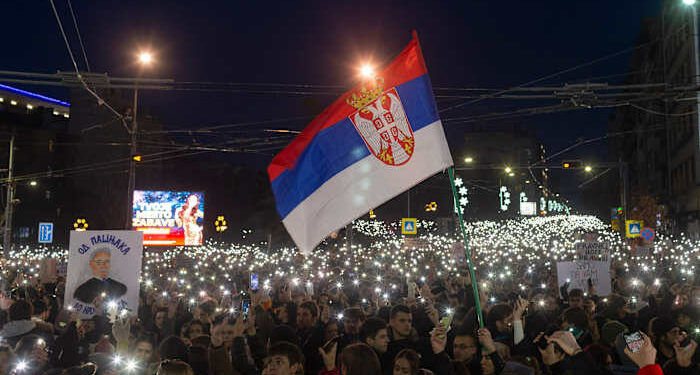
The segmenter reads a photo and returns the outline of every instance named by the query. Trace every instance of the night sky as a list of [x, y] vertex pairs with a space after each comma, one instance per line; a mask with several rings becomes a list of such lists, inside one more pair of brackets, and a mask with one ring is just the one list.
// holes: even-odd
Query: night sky
[[[358, 64], [369, 59], [377, 64], [388, 61], [409, 42], [411, 29], [417, 29], [434, 87], [503, 88], [518, 85], [635, 45], [642, 19], [659, 13], [662, 0], [513, 1], [386, 1], [320, 2], [284, 1], [248, 2], [214, 1], [189, 2], [169, 1], [72, 1], [92, 71], [118, 76], [135, 76], [134, 55], [140, 48], [151, 46], [156, 53], [157, 65], [145, 75], [185, 81], [250, 82], [275, 84], [274, 89], [293, 91], [278, 84], [338, 85], [349, 87], [355, 78]], [[335, 97], [331, 95], [256, 94], [223, 92], [147, 92], [142, 95], [139, 106], [161, 118], [166, 128], [198, 128], [204, 126], [315, 115]], [[47, 73], [73, 69], [57, 25], [49, 1], [13, 1], [5, 5], [0, 31], [4, 37], [0, 69]], [[518, 123], [534, 127], [550, 154], [579, 140], [605, 134], [609, 110], [581, 110], [554, 115], [542, 115], [518, 119]], [[542, 82], [549, 85], [592, 81], [621, 82], [625, 77], [599, 80], [594, 78], [627, 72], [630, 54], [625, 55]], [[441, 114], [444, 119], [553, 103], [486, 101]], [[65, 0], [55, 0], [81, 70], [86, 69]], [[453, 147], [459, 147], [463, 132], [473, 124], [451, 124], [447, 120], [446, 131]], [[240, 156], [228, 154], [224, 157], [265, 168], [274, 151], [268, 155]], [[22, 87], [68, 100], [67, 90], [41, 87]], [[302, 129], [307, 121], [295, 120], [274, 126]], [[603, 143], [578, 151], [584, 154], [608, 149]], [[461, 102], [437, 99], [441, 109]], [[241, 132], [255, 132], [254, 127], [238, 128]]]

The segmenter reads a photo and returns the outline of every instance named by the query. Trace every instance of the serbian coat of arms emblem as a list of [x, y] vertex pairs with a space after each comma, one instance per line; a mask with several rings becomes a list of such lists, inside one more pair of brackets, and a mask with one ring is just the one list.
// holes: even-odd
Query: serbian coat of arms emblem
[[386, 164], [392, 166], [399, 166], [408, 162], [413, 154], [415, 145], [413, 132], [406, 115], [398, 93], [394, 88], [384, 91], [381, 79], [377, 79], [375, 89], [361, 89], [358, 95], [354, 94], [347, 99], [347, 103], [358, 109], [348, 117], [363, 139], [370, 152], [377, 158]]

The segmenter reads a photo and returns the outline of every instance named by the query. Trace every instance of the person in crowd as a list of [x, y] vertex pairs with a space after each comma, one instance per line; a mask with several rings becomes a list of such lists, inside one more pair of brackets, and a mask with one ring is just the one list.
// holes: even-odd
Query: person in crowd
[[42, 338], [46, 339], [47, 333], [52, 333], [44, 331], [44, 326], [37, 326], [37, 323], [32, 320], [32, 314], [33, 308], [31, 302], [22, 299], [13, 302], [8, 311], [9, 322], [6, 323], [0, 331], [0, 336], [11, 346], [16, 345], [19, 340], [25, 335], [34, 334], [41, 335]]
[[576, 288], [575, 288], [568, 291], [568, 306], [570, 307], [583, 309], [584, 307], [584, 294], [583, 290]]
[[262, 375], [304, 375], [304, 358], [303, 354], [298, 346], [289, 342], [282, 341], [275, 344], [270, 347], [263, 363]]
[[34, 334], [23, 335], [18, 342], [14, 350], [18, 360], [15, 369], [23, 369], [24, 373], [32, 375], [37, 374], [41, 374], [50, 368], [49, 363], [49, 353], [50, 349], [47, 345], [47, 343], [41, 336]]
[[457, 332], [454, 337], [452, 343], [452, 353], [454, 372], [458, 375], [477, 373], [480, 366], [480, 363], [477, 354], [479, 350], [479, 346], [474, 336], [470, 331], [463, 330]]
[[148, 367], [152, 363], [156, 361], [155, 354], [154, 345], [150, 338], [146, 337], [140, 337], [135, 340], [133, 344], [133, 350], [131, 350], [131, 357], [133, 358], [143, 366], [141, 367]]
[[194, 375], [193, 371], [189, 364], [183, 361], [179, 360], [163, 360], [159, 365], [157, 370], [156, 375]]
[[584, 347], [593, 343], [593, 338], [589, 329], [591, 325], [585, 311], [582, 307], [569, 307], [562, 312], [562, 322], [561, 329], [570, 331], [573, 334], [580, 346]]
[[[94, 300], [96, 315], [82, 317], [63, 303], [59, 284], [24, 281], [8, 271], [2, 275], [7, 284], [0, 297], [0, 375], [69, 374], [94, 375], [152, 375], [156, 374], [211, 375], [489, 375], [589, 374], [694, 375], [699, 372], [697, 355], [699, 290], [696, 280], [686, 274], [681, 277], [667, 264], [657, 264], [657, 275], [637, 268], [631, 261], [628, 269], [614, 260], [614, 294], [597, 296], [594, 289], [572, 289], [560, 296], [556, 272], [540, 265], [520, 264], [514, 260], [509, 272], [526, 275], [519, 279], [488, 276], [489, 269], [477, 270], [480, 304], [476, 303], [470, 279], [446, 274], [439, 260], [424, 259], [429, 268], [399, 271], [390, 266], [363, 265], [350, 259], [329, 260], [323, 271], [309, 270], [308, 258], [291, 259], [296, 272], [276, 272], [279, 266], [262, 265], [258, 271], [265, 284], [256, 292], [235, 288], [249, 282], [249, 274], [233, 267], [227, 277], [214, 261], [191, 268], [178, 268], [179, 275], [194, 274], [184, 283], [173, 277], [171, 265], [146, 262], [152, 284], [141, 284], [138, 312], [123, 311], [123, 317], [106, 316], [99, 297]], [[626, 337], [640, 330], [645, 342], [632, 352]], [[481, 328], [476, 307], [482, 308], [485, 327]], [[244, 300], [249, 302], [248, 315], [239, 311]], [[407, 272], [418, 282], [420, 277], [420, 288], [411, 284]]]
[[385, 321], [380, 318], [370, 317], [361, 325], [359, 337], [361, 342], [372, 348], [377, 356], [381, 360], [382, 368], [386, 368], [392, 360], [386, 356], [388, 349], [389, 340], [386, 321]]
[[514, 319], [513, 308], [510, 304], [504, 303], [500, 303], [494, 305], [489, 308], [487, 316], [487, 326], [494, 336], [494, 340], [508, 344], [513, 343], [513, 323]]
[[382, 371], [381, 365], [375, 352], [368, 345], [361, 343], [354, 343], [349, 345], [343, 349], [341, 355], [342, 361], [340, 367], [336, 364], [336, 356], [338, 344], [334, 343], [326, 348], [319, 348], [319, 353], [324, 361], [324, 368], [318, 375], [381, 375]]
[[419, 373], [420, 365], [420, 358], [419, 354], [415, 351], [411, 349], [402, 349], [395, 357], [393, 363], [393, 375], [416, 375]]
[[663, 364], [675, 357], [675, 352], [674, 347], [680, 343], [681, 339], [681, 335], [680, 328], [675, 324], [673, 320], [667, 317], [662, 316], [655, 319], [651, 324], [651, 331], [654, 337], [653, 344], [657, 351], [657, 356], [656, 363]]

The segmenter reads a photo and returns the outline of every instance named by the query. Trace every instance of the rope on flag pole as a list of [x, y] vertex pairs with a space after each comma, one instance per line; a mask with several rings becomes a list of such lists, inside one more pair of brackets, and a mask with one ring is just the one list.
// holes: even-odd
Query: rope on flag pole
[[[463, 238], [470, 277], [474, 295], [477, 317], [480, 329], [484, 327], [484, 323], [482, 315], [478, 287], [474, 271], [467, 239], [466, 231], [463, 219], [461, 208], [458, 207], [457, 212], [459, 218], [460, 226]], [[459, 199], [455, 184], [454, 171], [453, 167], [449, 167], [448, 170], [454, 201], [459, 203]]]

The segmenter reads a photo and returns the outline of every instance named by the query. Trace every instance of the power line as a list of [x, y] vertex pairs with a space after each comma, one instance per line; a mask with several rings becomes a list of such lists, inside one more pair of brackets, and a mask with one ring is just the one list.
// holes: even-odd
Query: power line
[[[60, 30], [62, 36], [75, 70], [78, 79], [82, 84], [83, 87], [93, 96], [97, 99], [99, 105], [104, 105], [122, 121], [125, 128], [126, 126], [123, 116], [112, 107], [102, 98], [96, 93], [88, 87], [81, 74], [79, 70], [61, 21], [57, 11], [53, 0], [49, 0]], [[128, 126], [127, 129], [128, 132]]]
[[[525, 83], [517, 86], [514, 89], [521, 87], [544, 81], [554, 77], [559, 76], [584, 67], [589, 66], [608, 59], [649, 46], [661, 40], [663, 38], [658, 38], [654, 40], [637, 46], [630, 47], [614, 53], [604, 56], [582, 64], [577, 65], [571, 68], [565, 69], [560, 71]], [[488, 95], [487, 97], [476, 99], [468, 102], [462, 103], [440, 110], [439, 109], [439, 114], [447, 111], [476, 103], [488, 98]], [[512, 91], [513, 89], [507, 89], [496, 92], [490, 96], [500, 95]], [[683, 30], [679, 25], [679, 29], [670, 35], [670, 36]]]
[[74, 25], [75, 29], [79, 42], [82, 51], [86, 66], [86, 70], [90, 73], [90, 67], [87, 56], [86, 52], [77, 23], [77, 19], [75, 15], [74, 11], [72, 7], [71, 0], [67, 0], [67, 1], [70, 11]]

